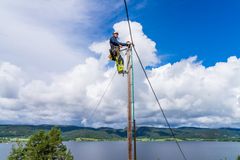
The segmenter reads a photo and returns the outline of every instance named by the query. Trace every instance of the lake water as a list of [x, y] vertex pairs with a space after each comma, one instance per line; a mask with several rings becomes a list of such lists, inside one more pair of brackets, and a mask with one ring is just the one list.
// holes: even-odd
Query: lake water
[[[127, 142], [64, 142], [71, 151], [74, 156], [74, 160], [127, 160]], [[236, 142], [180, 142], [181, 145], [185, 153], [188, 160], [224, 160], [225, 156], [229, 160], [236, 160], [237, 155], [240, 154], [240, 143]], [[137, 152], [138, 160], [183, 160], [174, 142], [138, 142], [137, 147]], [[9, 153], [11, 149], [12, 144], [0, 144], [0, 160], [6, 160]]]

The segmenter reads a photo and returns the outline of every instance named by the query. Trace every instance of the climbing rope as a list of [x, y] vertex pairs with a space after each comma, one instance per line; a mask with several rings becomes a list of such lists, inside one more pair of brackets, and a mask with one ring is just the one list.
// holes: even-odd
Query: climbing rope
[[[146, 78], [151, 89], [156, 100], [160, 110], [161, 111], [163, 116], [170, 131], [172, 136], [174, 139], [180, 152], [181, 152], [181, 154], [184, 159], [184, 160], [188, 160], [187, 159], [174, 133], [172, 128], [171, 127], [169, 122], [161, 105], [155, 92], [151, 83], [144, 67], [142, 62], [136, 49], [134, 45], [133, 45], [133, 49], [135, 53], [140, 64]], [[128, 9], [126, 0], [124, 0], [125, 8], [127, 19], [128, 25], [130, 36], [132, 43], [134, 44], [132, 32], [130, 21]]]
[[87, 121], [90, 121], [93, 117], [95, 113], [101, 104], [102, 101], [104, 97], [111, 85], [116, 75], [117, 71], [116, 70], [109, 82], [104, 90], [103, 94], [102, 95], [98, 101], [92, 112], [93, 113], [90, 113], [87, 119]]

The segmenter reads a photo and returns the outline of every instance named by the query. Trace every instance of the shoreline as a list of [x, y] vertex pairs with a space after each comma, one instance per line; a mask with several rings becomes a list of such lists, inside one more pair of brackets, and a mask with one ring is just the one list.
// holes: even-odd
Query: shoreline
[[[128, 140], [124, 138], [122, 139], [103, 139], [85, 138], [75, 138], [77, 139], [72, 139], [66, 140], [68, 139], [63, 139], [64, 142], [124, 142]], [[225, 140], [221, 139], [204, 139], [192, 138], [188, 138], [182, 139], [178, 138], [177, 141], [180, 142], [240, 142], [240, 140], [226, 139]], [[176, 141], [172, 138], [162, 138], [158, 139], [148, 138], [139, 138], [138, 137], [137, 142], [173, 142]], [[22, 142], [26, 142], [30, 139], [28, 138], [2, 138], [4, 139], [0, 139], [0, 144], [5, 143], [11, 143]]]

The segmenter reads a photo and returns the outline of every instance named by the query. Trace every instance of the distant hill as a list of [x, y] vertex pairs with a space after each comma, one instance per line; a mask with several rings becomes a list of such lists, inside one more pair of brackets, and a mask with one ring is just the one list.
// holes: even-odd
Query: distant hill
[[[40, 130], [49, 130], [53, 127], [60, 128], [63, 134], [64, 140], [123, 140], [126, 138], [127, 134], [125, 129], [101, 128], [95, 128], [72, 126], [65, 126], [59, 125], [61, 126], [47, 125], [0, 125], [0, 138], [27, 138], [33, 134]], [[204, 128], [182, 127], [180, 128], [174, 128], [173, 130], [177, 138], [181, 140], [208, 140], [229, 141], [240, 141], [240, 129], [228, 128], [220, 128], [216, 129]], [[171, 135], [169, 129], [165, 128], [143, 127], [139, 127], [137, 130], [137, 139], [142, 140], [171, 140]]]

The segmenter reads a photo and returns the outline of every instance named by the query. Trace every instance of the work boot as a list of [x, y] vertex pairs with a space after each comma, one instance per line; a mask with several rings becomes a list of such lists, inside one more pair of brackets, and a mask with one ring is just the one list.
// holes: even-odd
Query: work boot
[[118, 74], [123, 74], [123, 71], [118, 71]]
[[125, 74], [128, 74], [128, 71], [124, 70], [117, 73], [124, 75], [123, 76], [123, 78]]
[[119, 70], [118, 74], [128, 74], [128, 71], [124, 70], [120, 71]]

